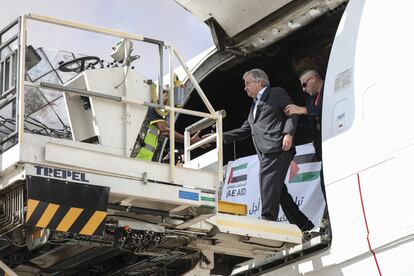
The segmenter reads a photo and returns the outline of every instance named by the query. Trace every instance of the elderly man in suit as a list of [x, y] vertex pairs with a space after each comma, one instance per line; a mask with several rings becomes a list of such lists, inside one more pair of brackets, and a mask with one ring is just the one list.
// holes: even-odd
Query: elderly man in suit
[[254, 100], [247, 119], [240, 128], [224, 132], [223, 137], [225, 144], [230, 143], [236, 140], [241, 140], [251, 136], [260, 162], [260, 186], [262, 205], [262, 218], [268, 220], [276, 221], [279, 211], [279, 204], [280, 204], [289, 222], [295, 224], [303, 231], [309, 231], [314, 227], [313, 223], [301, 212], [288, 191], [284, 182], [290, 163], [294, 156], [295, 152], [293, 145], [293, 139], [296, 129], [298, 119], [296, 115], [286, 116], [283, 109], [288, 105], [292, 103], [292, 101], [286, 90], [280, 87], [276, 87], [270, 88], [268, 77], [265, 72], [259, 69], [254, 69], [246, 72], [243, 76], [245, 87], [244, 89], [249, 97], [253, 98]]

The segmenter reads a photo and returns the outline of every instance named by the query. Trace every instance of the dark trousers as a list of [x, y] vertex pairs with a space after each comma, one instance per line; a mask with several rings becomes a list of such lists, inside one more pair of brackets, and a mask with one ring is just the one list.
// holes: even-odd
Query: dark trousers
[[322, 145], [320, 130], [315, 137], [314, 140], [313, 144], [315, 149], [315, 152], [317, 160], [321, 162], [320, 181], [321, 186], [321, 190], [323, 194], [325, 201], [327, 204], [326, 195], [324, 181], [323, 172], [322, 153], [322, 148], [321, 143]]
[[326, 203], [323, 215], [323, 219], [328, 219], [329, 217], [327, 205], [327, 201], [325, 188], [324, 179], [323, 169], [322, 154], [322, 148], [321, 143], [322, 145], [320, 130], [318, 134], [315, 138], [313, 144], [314, 146], [317, 159], [317, 160], [321, 162], [320, 179], [320, 184], [321, 190], [325, 200], [325, 204]]
[[282, 208], [286, 216], [290, 223], [295, 224], [301, 229], [308, 222], [308, 218], [301, 212], [292, 197], [288, 192], [287, 187], [284, 181], [291, 161], [294, 156], [294, 150], [284, 151], [276, 153], [270, 153], [264, 154], [258, 153], [260, 164], [260, 185], [262, 205], [262, 218], [270, 220], [276, 221], [279, 211], [279, 203]]

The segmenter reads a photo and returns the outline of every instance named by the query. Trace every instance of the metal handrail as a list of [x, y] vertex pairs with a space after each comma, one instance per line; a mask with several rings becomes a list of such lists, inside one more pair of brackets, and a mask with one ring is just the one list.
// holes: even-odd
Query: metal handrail
[[[215, 121], [218, 127], [217, 146], [219, 149], [219, 179], [221, 182], [222, 170], [222, 146], [221, 142], [222, 138], [221, 129], [222, 119], [222, 115], [215, 111], [200, 86], [175, 47], [163, 41], [125, 32], [118, 31], [80, 23], [31, 13], [29, 14], [20, 16], [17, 21], [19, 25], [19, 30], [18, 39], [19, 43], [17, 77], [18, 78], [17, 85], [18, 115], [17, 119], [18, 131], [18, 143], [24, 143], [24, 90], [25, 85], [37, 86], [35, 83], [25, 82], [25, 66], [26, 30], [27, 20], [33, 20], [66, 27], [112, 36], [124, 39], [135, 40], [158, 45], [160, 57], [160, 71], [159, 92], [160, 106], [170, 111], [170, 156], [171, 172], [170, 176], [171, 182], [174, 182], [174, 157], [175, 151], [174, 147], [175, 121], [175, 112], [208, 118]], [[173, 93], [174, 84], [172, 62], [173, 56], [177, 59], [184, 69], [186, 73], [209, 112], [207, 113], [175, 107]], [[163, 67], [163, 51], [164, 47], [169, 50], [170, 92], [170, 104], [165, 106], [161, 103]], [[84, 94], [88, 94], [95, 97], [100, 97], [99, 92], [85, 91], [75, 90], [68, 87], [63, 88], [43, 83], [42, 85], [49, 88], [72, 93]], [[130, 100], [124, 97], [114, 97], [113, 100], [142, 105], [151, 106], [151, 103], [144, 103]]]
[[29, 81], [25, 81], [25, 86], [29, 86], [38, 88], [42, 88], [49, 89], [44, 92], [46, 92], [49, 90], [57, 91], [79, 95], [89, 97], [95, 97], [120, 102], [124, 102], [130, 104], [158, 108], [162, 108], [166, 110], [170, 111], [174, 110], [175, 112], [193, 116], [204, 118], [211, 120], [215, 120], [217, 115], [212, 115], [209, 113], [175, 107], [173, 108], [169, 106], [163, 106], [149, 102], [133, 100], [123, 96], [113, 96], [98, 92], [99, 91], [93, 91], [82, 89], [74, 88], [69, 86], [65, 86], [51, 83], [44, 82], [38, 83], [34, 83]]

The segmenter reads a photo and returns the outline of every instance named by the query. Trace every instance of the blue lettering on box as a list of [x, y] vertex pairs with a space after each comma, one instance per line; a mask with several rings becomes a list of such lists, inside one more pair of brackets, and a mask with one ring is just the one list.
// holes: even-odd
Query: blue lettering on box
[[190, 192], [181, 190], [179, 190], [179, 198], [181, 199], [185, 199], [190, 200], [199, 201], [199, 194], [194, 192]]

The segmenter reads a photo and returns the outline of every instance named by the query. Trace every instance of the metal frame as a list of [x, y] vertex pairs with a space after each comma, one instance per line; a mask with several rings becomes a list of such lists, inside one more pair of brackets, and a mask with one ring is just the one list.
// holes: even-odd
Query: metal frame
[[[0, 77], [0, 99], [2, 99], [6, 97], [12, 92], [13, 92], [16, 87], [16, 83], [15, 82], [16, 78], [17, 66], [17, 50], [14, 50], [0, 61], [0, 66], [2, 74]], [[8, 70], [6, 70], [7, 66], [7, 62], [9, 64], [8, 66]], [[8, 72], [7, 77], [8, 75], [7, 79], [6, 78], [6, 72]], [[6, 84], [6, 80], [7, 80], [7, 86]]]
[[[1, 102], [0, 106], [0, 110], [7, 106], [11, 104], [16, 103], [16, 95], [14, 95], [14, 96]], [[18, 130], [16, 124], [15, 127], [14, 131], [13, 131], [3, 138], [2, 139], [0, 143], [2, 145], [11, 139], [16, 135]], [[16, 121], [17, 118], [15, 116], [14, 120]], [[17, 112], [16, 115], [17, 117]], [[17, 106], [16, 107], [17, 109]]]
[[[222, 181], [223, 172], [222, 147], [222, 133], [221, 129], [222, 121], [222, 115], [214, 110], [200, 86], [190, 71], [176, 48], [169, 44], [162, 41], [134, 34], [94, 26], [35, 14], [20, 15], [20, 18], [1, 31], [7, 31], [18, 23], [19, 25], [19, 32], [17, 37], [19, 45], [17, 54], [18, 56], [18, 64], [16, 73], [17, 79], [16, 87], [17, 95], [17, 121], [18, 143], [24, 143], [24, 115], [25, 111], [24, 100], [24, 96], [25, 86], [29, 86], [40, 87], [88, 96], [108, 98], [98, 92], [74, 90], [69, 88], [56, 85], [46, 84], [38, 84], [25, 81], [25, 56], [26, 42], [27, 38], [26, 33], [27, 20], [33, 20], [42, 22], [111, 36], [154, 44], [158, 45], [160, 58], [160, 75], [159, 86], [160, 100], [159, 104], [154, 104], [143, 102], [132, 101], [124, 97], [109, 98], [109, 100], [120, 101], [129, 104], [133, 104], [158, 107], [163, 108], [170, 111], [170, 179], [171, 183], [175, 183], [175, 166], [174, 161], [175, 147], [174, 145], [175, 141], [174, 137], [175, 129], [174, 125], [175, 121], [175, 113], [182, 113], [203, 118], [207, 118], [215, 122], [218, 128], [215, 136], [219, 153], [219, 181]], [[210, 113], [201, 112], [182, 108], [178, 108], [174, 106], [173, 88], [174, 88], [173, 70], [173, 58], [176, 58], [184, 69], [188, 77]], [[163, 60], [164, 48], [168, 49], [169, 59], [170, 89], [169, 93], [170, 103], [165, 107], [161, 101], [163, 85], [162, 79], [163, 73]], [[206, 138], [190, 147], [189, 142], [184, 144], [186, 153], [210, 141], [212, 138]], [[188, 161], [191, 156], [188, 154]]]
[[[21, 18], [18, 18], [0, 31], [0, 57], [2, 52], [9, 46], [16, 41], [18, 41], [18, 45], [17, 49], [13, 51], [9, 54], [3, 57], [0, 61], [0, 100], [2, 100], [0, 103], [0, 109], [8, 105], [13, 102], [16, 102], [16, 115], [13, 120], [16, 122], [16, 126], [14, 130], [4, 138], [0, 141], [0, 145], [2, 146], [13, 137], [18, 133], [18, 119], [17, 115], [18, 109], [17, 103], [19, 98], [18, 93], [19, 85], [17, 82], [20, 69], [21, 51], [20, 42], [22, 38], [21, 35], [21, 27], [22, 22]], [[12, 36], [6, 41], [3, 44], [3, 36], [16, 26], [18, 26], [19, 32]], [[9, 62], [8, 76], [6, 76], [6, 63]], [[8, 84], [6, 88], [6, 78], [8, 79], [7, 82]]]

